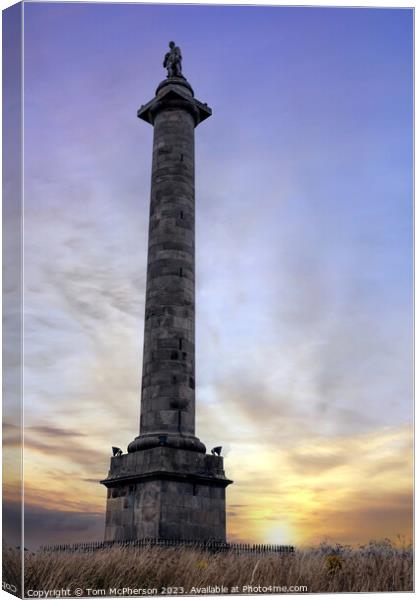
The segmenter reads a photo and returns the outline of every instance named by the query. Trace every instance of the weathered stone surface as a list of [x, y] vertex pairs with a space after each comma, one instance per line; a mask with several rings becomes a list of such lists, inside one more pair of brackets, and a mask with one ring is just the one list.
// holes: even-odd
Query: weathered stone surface
[[205, 447], [195, 436], [195, 193], [194, 170], [194, 129], [199, 122], [211, 114], [211, 110], [194, 98], [192, 87], [184, 78], [171, 77], [157, 87], [156, 97], [138, 112], [139, 117], [153, 124], [154, 132], [147, 273], [140, 434], [129, 446], [130, 453], [159, 444], [160, 436], [167, 435], [166, 445], [205, 452]]
[[207, 540], [211, 539], [225, 541], [226, 537], [225, 506], [225, 488], [231, 481], [226, 478], [223, 468], [223, 458], [171, 447], [155, 447], [149, 449], [112, 458], [107, 479], [102, 482], [108, 489], [105, 540], [139, 539], [145, 537], [160, 537], [170, 539]]

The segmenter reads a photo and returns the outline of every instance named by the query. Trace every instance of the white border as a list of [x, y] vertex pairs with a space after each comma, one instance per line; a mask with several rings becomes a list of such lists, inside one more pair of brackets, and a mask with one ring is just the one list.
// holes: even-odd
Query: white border
[[[184, 5], [195, 4], [218, 5], [246, 5], [275, 6], [328, 7], [357, 8], [361, 7], [372, 8], [387, 8], [391, 9], [398, 8], [415, 8], [414, 2], [404, 2], [400, 0], [385, 0], [379, 2], [372, 0], [359, 1], [354, 4], [340, 0], [333, 2], [326, 0], [320, 0], [313, 4], [290, 0], [286, 2], [270, 2], [259, 0], [255, 0], [251, 2], [234, 0], [227, 2], [220, 0], [207, 0], [206, 2], [189, 0], [177, 3]], [[24, 87], [24, 62], [22, 58], [22, 84], [21, 88], [22, 112], [22, 160], [21, 164], [22, 180], [22, 236], [24, 236], [24, 183], [23, 179], [24, 167], [24, 113], [23, 109]], [[174, 2], [158, 0], [145, 0], [138, 2], [131, 0], [120, 1], [116, 0], [92, 0], [92, 3], [145, 4], [175, 4]], [[416, 81], [418, 58], [417, 45], [414, 43], [414, 76]], [[16, 3], [10, 0], [0, 0], [0, 6], [2, 10]], [[414, 166], [413, 179], [415, 184], [415, 174], [419, 165], [417, 156], [414, 152]], [[24, 424], [23, 398], [24, 394], [24, 377], [22, 383], [22, 423]], [[0, 600], [12, 598], [10, 594], [0, 591]], [[415, 245], [415, 265], [419, 264], [418, 260], [420, 251]], [[24, 291], [24, 263], [22, 254], [22, 291]], [[420, 218], [415, 211], [414, 218], [414, 229], [419, 223]], [[392, 593], [393, 598], [403, 598], [407, 593]], [[415, 374], [419, 365], [420, 359], [415, 355]], [[378, 593], [364, 593], [363, 597], [376, 597]], [[414, 114], [416, 114], [418, 103], [414, 93]], [[320, 598], [326, 598], [335, 594], [322, 594], [315, 594]], [[22, 446], [22, 465], [23, 483], [24, 479], [23, 445]], [[24, 57], [24, 35], [22, 35], [22, 57]], [[54, 0], [38, 0], [43, 2], [60, 3]], [[205, 598], [212, 600], [219, 596], [205, 596]], [[416, 12], [414, 9], [414, 35], [415, 31]], [[22, 361], [24, 357], [24, 348], [22, 339]], [[24, 311], [24, 293], [22, 299], [22, 311]], [[418, 325], [416, 321], [415, 326], [415, 333], [418, 333]], [[415, 564], [415, 575], [418, 576], [418, 568]], [[37, 0], [27, 0], [27, 3], [39, 2]], [[355, 596], [359, 594], [347, 593], [346, 596]], [[24, 484], [21, 489], [24, 501]], [[280, 595], [269, 595], [274, 598], [280, 598]], [[61, 0], [61, 2], [73, 2], [73, 0]], [[258, 598], [262, 596], [250, 596], [246, 598]], [[22, 523], [22, 533], [24, 536], [24, 523]], [[287, 594], [286, 596], [296, 596], [296, 594]], [[24, 23], [22, 23], [22, 32], [24, 32]], [[417, 475], [417, 463], [414, 470]], [[22, 514], [23, 519], [24, 503], [23, 501]], [[415, 308], [419, 307], [416, 299]], [[21, 16], [24, 18], [24, 7]], [[22, 364], [22, 376], [23, 374], [24, 364]], [[1, 241], [1, 227], [0, 229], [0, 243]], [[413, 143], [415, 149], [415, 137]], [[0, 321], [0, 333], [1, 331], [1, 319]], [[24, 329], [24, 318], [22, 324]], [[414, 506], [417, 508], [417, 501]]]

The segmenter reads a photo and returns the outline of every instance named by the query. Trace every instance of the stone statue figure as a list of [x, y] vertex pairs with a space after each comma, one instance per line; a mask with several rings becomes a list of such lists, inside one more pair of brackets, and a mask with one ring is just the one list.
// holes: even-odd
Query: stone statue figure
[[169, 44], [170, 51], [166, 53], [164, 59], [163, 66], [167, 69], [168, 73], [167, 78], [175, 77], [179, 77], [184, 78], [182, 74], [182, 57], [180, 47], [176, 46], [174, 41], [170, 41]]

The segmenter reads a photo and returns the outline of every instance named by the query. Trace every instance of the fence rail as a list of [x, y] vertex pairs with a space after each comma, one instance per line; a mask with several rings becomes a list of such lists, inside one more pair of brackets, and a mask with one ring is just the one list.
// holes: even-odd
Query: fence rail
[[224, 543], [226, 542], [213, 541], [175, 540], [156, 538], [147, 538], [138, 540], [99, 542], [92, 542], [69, 544], [48, 545], [40, 547], [42, 552], [92, 552], [106, 550], [110, 550], [114, 548], [141, 548], [162, 547], [166, 548], [173, 547], [186, 547], [203, 551], [212, 552], [233, 552], [237, 554], [244, 553], [258, 554], [267, 553], [283, 553], [285, 554], [294, 552], [294, 546], [288, 545], [258, 544]]

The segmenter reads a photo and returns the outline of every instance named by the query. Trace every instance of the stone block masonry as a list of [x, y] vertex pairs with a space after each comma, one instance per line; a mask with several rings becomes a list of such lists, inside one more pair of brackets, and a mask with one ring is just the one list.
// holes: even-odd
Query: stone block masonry
[[112, 458], [108, 478], [103, 482], [108, 488], [105, 541], [117, 541], [148, 538], [157, 538], [204, 541], [209, 540], [225, 541], [225, 518], [225, 487], [230, 481], [226, 479], [223, 469], [223, 458], [188, 450], [182, 450], [169, 447], [157, 447]]
[[163, 438], [168, 446], [205, 452], [205, 447], [195, 436], [195, 215], [194, 132], [196, 125], [211, 114], [211, 110], [195, 100], [191, 86], [182, 78], [169, 78], [159, 85], [154, 99], [138, 111], [138, 117], [154, 125], [154, 131], [149, 231], [141, 409], [140, 434], [129, 446], [129, 452], [160, 445]]

